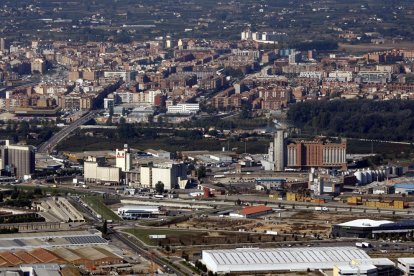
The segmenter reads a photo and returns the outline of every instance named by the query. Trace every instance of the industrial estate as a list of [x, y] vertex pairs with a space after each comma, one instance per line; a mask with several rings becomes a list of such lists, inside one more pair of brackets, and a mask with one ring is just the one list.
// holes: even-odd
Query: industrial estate
[[303, 1], [268, 1], [164, 0], [159, 2], [118, 0], [91, 1], [3, 0], [0, 8], [0, 275], [50, 276], [61, 275], [295, 275], [369, 276], [414, 275], [414, 42], [414, 3], [410, 1]]

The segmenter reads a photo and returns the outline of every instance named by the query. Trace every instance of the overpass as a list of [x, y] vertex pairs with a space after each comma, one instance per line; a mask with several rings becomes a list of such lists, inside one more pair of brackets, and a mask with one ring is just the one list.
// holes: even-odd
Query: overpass
[[94, 111], [89, 111], [85, 113], [85, 115], [80, 118], [64, 128], [52, 136], [49, 140], [45, 142], [38, 148], [37, 152], [42, 153], [47, 153], [53, 150], [58, 144], [79, 127], [95, 117], [99, 112], [101, 110], [92, 110]]

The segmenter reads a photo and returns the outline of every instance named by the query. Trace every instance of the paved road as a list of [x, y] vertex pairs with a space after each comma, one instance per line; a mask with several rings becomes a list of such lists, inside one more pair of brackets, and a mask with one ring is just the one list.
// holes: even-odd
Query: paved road
[[71, 124], [67, 126], [61, 130], [44, 143], [38, 148], [38, 152], [41, 153], [46, 153], [54, 149], [57, 145], [60, 142], [64, 139], [71, 133], [75, 130], [80, 126], [84, 124], [88, 121], [94, 118], [99, 112], [99, 110], [96, 110], [88, 112], [83, 116]]
[[182, 275], [188, 275], [183, 273], [168, 263], [158, 256], [149, 252], [146, 248], [142, 248], [137, 244], [133, 242], [129, 239], [123, 235], [115, 231], [114, 230], [111, 234], [111, 235], [122, 242], [137, 253], [141, 255], [149, 260], [153, 260], [154, 262], [155, 263], [165, 270], [165, 268], [168, 268], [170, 272], [172, 272], [179, 276]]
[[329, 213], [342, 213], [346, 212], [353, 213], [360, 213], [373, 214], [386, 215], [407, 216], [412, 217], [414, 213], [414, 209], [391, 209], [375, 208], [363, 206], [349, 206], [342, 204], [332, 202], [320, 205], [314, 203], [281, 201], [268, 200], [265, 198], [260, 198], [253, 196], [248, 196], [238, 195], [236, 196], [227, 196], [227, 198], [218, 198], [215, 200], [208, 200], [178, 199], [164, 199], [160, 200], [143, 198], [129, 197], [124, 197], [121, 199], [138, 201], [142, 204], [146, 204], [143, 202], [148, 202], [148, 204], [157, 205], [168, 205], [168, 203], [173, 203], [177, 205], [195, 208], [200, 208], [199, 206], [205, 206], [210, 207], [217, 206], [218, 208], [228, 206], [228, 208], [234, 208], [236, 199], [239, 199], [243, 202], [258, 204], [263, 204], [266, 202], [268, 207], [279, 209], [281, 208], [288, 209], [316, 211], [315, 207], [320, 206], [327, 207]]

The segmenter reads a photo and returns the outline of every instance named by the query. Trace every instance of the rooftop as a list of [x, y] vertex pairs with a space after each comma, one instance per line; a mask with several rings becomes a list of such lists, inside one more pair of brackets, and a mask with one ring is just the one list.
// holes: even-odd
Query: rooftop
[[204, 250], [202, 253], [202, 260], [212, 272], [248, 271], [297, 271], [311, 269], [332, 269], [334, 265], [345, 265], [355, 259], [370, 259], [366, 252], [355, 247], [328, 247], [310, 248], [306, 247], [304, 248], [275, 248], [271, 249], [249, 248], [243, 248], [231, 250]]
[[351, 221], [339, 224], [337, 225], [348, 227], [378, 227], [384, 224], [388, 224], [393, 223], [393, 221], [381, 220], [362, 219], [357, 219]]
[[263, 212], [272, 211], [272, 208], [262, 205], [258, 205], [260, 206], [256, 206], [244, 207], [241, 211], [241, 213], [245, 215], [249, 215]]
[[408, 264], [413, 265], [414, 263], [414, 258], [398, 258], [398, 262], [405, 264]]

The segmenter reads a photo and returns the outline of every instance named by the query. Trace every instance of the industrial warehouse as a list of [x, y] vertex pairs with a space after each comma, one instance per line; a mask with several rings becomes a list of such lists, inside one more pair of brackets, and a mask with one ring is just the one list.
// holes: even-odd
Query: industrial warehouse
[[45, 264], [54, 263], [62, 264], [69, 263], [83, 267], [88, 270], [92, 270], [101, 265], [118, 264], [123, 263], [123, 258], [111, 252], [110, 248], [103, 246], [97, 246], [93, 247], [82, 247], [64, 248], [64, 247], [49, 249], [37, 248], [29, 251], [23, 250], [0, 251], [0, 265], [3, 267], [12, 267], [17, 265], [26, 264], [47, 263]]
[[81, 246], [92, 246], [107, 245], [108, 241], [102, 237], [101, 231], [93, 230], [88, 231], [84, 230], [79, 230], [77, 231], [42, 232], [26, 233], [3, 234], [0, 238], [0, 250], [12, 250], [17, 248], [26, 250], [39, 247], [46, 248], [60, 247]]
[[332, 235], [335, 237], [345, 237], [368, 238], [377, 238], [381, 235], [401, 235], [401, 233], [410, 233], [414, 231], [414, 220], [407, 220], [395, 222], [385, 220], [379, 221], [367, 219], [359, 219], [339, 224], [333, 226], [332, 231]]
[[248, 272], [252, 273], [259, 272], [275, 272], [280, 273], [285, 272], [315, 270], [333, 270], [335, 265], [340, 271], [341, 267], [349, 265], [352, 261], [357, 260], [361, 263], [375, 263], [379, 266], [384, 265], [389, 266], [394, 270], [396, 265], [387, 259], [371, 259], [363, 250], [353, 247], [320, 247], [318, 248], [276, 248], [270, 249], [248, 248], [240, 248], [232, 250], [204, 250], [202, 253], [202, 262], [206, 265], [208, 269], [214, 273], [227, 273]]
[[120, 207], [117, 212], [119, 216], [123, 218], [124, 219], [135, 219], [142, 218], [146, 217], [146, 218], [158, 216], [160, 213], [159, 207], [155, 206], [149, 206], [129, 205], [125, 205], [127, 206]]

